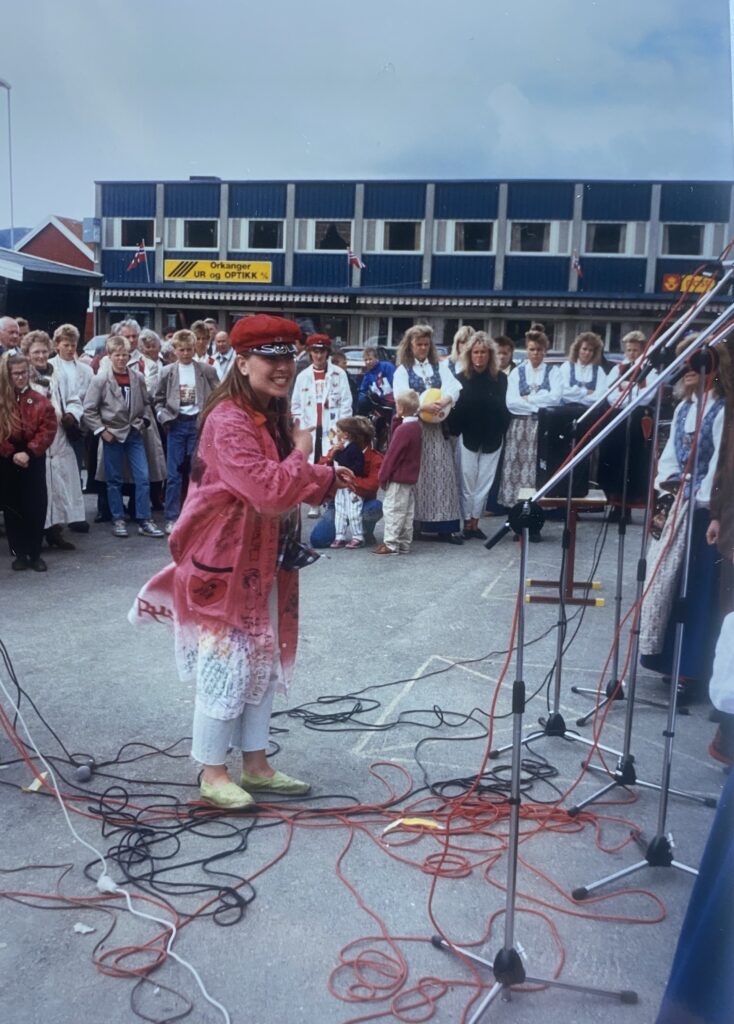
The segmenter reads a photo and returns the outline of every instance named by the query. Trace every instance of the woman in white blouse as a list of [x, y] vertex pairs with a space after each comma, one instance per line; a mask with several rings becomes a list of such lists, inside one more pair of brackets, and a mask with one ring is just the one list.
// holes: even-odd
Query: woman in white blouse
[[423, 421], [420, 475], [416, 487], [415, 515], [419, 530], [429, 538], [456, 544], [463, 544], [459, 494], [453, 445], [442, 422], [458, 398], [462, 387], [449, 368], [448, 361], [439, 361], [430, 325], [418, 324], [408, 330], [401, 341], [396, 358], [397, 365], [393, 380], [393, 391], [397, 399], [401, 393], [411, 389], [422, 395], [426, 390], [440, 389], [440, 399], [421, 407], [422, 415], [434, 418], [434, 422]]
[[607, 378], [600, 364], [603, 350], [602, 338], [592, 332], [583, 332], [577, 336], [571, 347], [568, 360], [562, 364], [559, 370], [562, 390], [562, 404], [579, 404], [589, 407], [607, 392]]
[[[526, 335], [526, 359], [518, 364], [509, 374], [506, 401], [512, 419], [506, 436], [504, 460], [498, 499], [501, 505], [512, 507], [518, 500], [521, 488], [536, 488], [537, 441], [538, 429], [537, 414], [540, 409], [556, 406], [561, 403], [561, 382], [558, 370], [544, 361], [550, 343], [541, 324], [533, 323]], [[530, 531], [530, 541], [540, 541], [540, 531]]]

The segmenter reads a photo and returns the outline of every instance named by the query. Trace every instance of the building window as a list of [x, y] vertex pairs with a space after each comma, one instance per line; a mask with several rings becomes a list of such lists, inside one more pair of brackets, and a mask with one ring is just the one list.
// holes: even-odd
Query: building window
[[494, 248], [494, 221], [464, 221], [436, 220], [435, 225], [434, 249], [435, 253], [463, 253], [492, 252]]
[[493, 230], [493, 224], [489, 222], [456, 222], [454, 234], [454, 252], [486, 252], [492, 250]]
[[351, 221], [316, 221], [314, 231], [314, 248], [320, 250], [342, 251], [351, 247]]
[[551, 226], [549, 222], [513, 222], [511, 228], [511, 252], [548, 252], [550, 248], [550, 230]]
[[698, 256], [703, 254], [703, 241], [704, 229], [703, 225], [683, 224], [666, 224], [663, 230], [663, 255], [674, 255]]
[[586, 225], [586, 244], [585, 251], [589, 253], [602, 254], [620, 254], [625, 252], [627, 229], [626, 224], [612, 223], [591, 223]]
[[419, 251], [421, 247], [421, 221], [386, 221], [384, 225], [383, 238], [383, 251], [399, 251], [403, 252], [414, 251]]
[[202, 249], [218, 249], [218, 220], [183, 220], [184, 229], [183, 248]]
[[283, 248], [283, 223], [279, 220], [250, 220], [248, 226], [248, 249], [279, 250]]
[[137, 247], [142, 240], [146, 248], [151, 248], [154, 244], [154, 219], [122, 219], [120, 223], [120, 246], [125, 248], [132, 247]]

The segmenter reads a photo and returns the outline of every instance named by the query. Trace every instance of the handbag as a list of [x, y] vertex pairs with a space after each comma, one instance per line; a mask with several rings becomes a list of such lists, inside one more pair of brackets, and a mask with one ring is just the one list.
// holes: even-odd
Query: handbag
[[655, 540], [659, 540], [662, 533], [670, 511], [674, 504], [676, 499], [676, 494], [670, 491], [657, 494], [650, 525], [650, 534]]

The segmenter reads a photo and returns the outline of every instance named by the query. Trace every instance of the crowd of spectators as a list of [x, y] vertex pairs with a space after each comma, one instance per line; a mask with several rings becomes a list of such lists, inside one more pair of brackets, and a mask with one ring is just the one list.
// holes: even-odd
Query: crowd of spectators
[[[375, 348], [365, 348], [362, 376], [351, 375], [345, 358], [327, 334], [312, 334], [300, 340], [289, 405], [294, 424], [312, 434], [311, 462], [350, 468], [355, 484], [323, 505], [309, 507], [312, 546], [354, 549], [370, 546], [377, 555], [405, 555], [417, 539], [456, 544], [487, 538], [480, 524], [484, 514], [508, 512], [524, 489], [535, 489], [540, 412], [564, 406], [589, 407], [614, 387], [645, 346], [645, 335], [635, 330], [623, 338], [623, 362], [605, 363], [601, 337], [589, 331], [579, 334], [563, 362], [548, 361], [549, 339], [542, 324], [530, 325], [521, 358], [512, 339], [463, 327], [455, 335], [448, 358], [440, 358], [430, 325], [416, 324], [404, 333], [394, 364]], [[76, 327], [63, 323], [50, 337], [21, 318], [0, 317], [0, 497], [13, 570], [47, 571], [41, 547], [74, 550], [69, 534], [89, 532], [83, 492], [97, 495], [95, 523], [109, 523], [114, 538], [126, 538], [133, 527], [139, 536], [158, 539], [170, 534], [181, 512], [197, 444], [200, 416], [210, 396], [225, 382], [236, 359], [228, 334], [214, 320], [199, 321], [162, 339], [130, 318], [113, 325], [101, 352], [85, 355]], [[699, 437], [698, 472], [680, 498], [695, 502], [694, 577], [697, 615], [688, 623], [682, 676], [685, 684], [707, 679], [721, 615], [732, 608], [732, 551], [721, 552], [721, 537], [729, 538], [729, 512], [718, 497], [732, 487], [725, 470], [731, 464], [732, 428], [725, 428], [723, 389], [715, 382], [698, 411], [697, 374], [690, 372], [680, 380], [670, 436], [659, 458], [656, 486], [660, 499], [649, 556], [656, 569], [651, 598], [643, 606], [640, 640], [644, 666], [670, 676], [685, 513], [664, 516], [684, 479], [693, 437]], [[734, 737], [727, 726], [719, 732], [717, 754], [734, 760]], [[627, 394], [651, 386], [655, 374], [650, 375]], [[375, 525], [384, 516], [383, 538], [375, 538]], [[528, 539], [540, 541], [540, 530], [533, 528]]]

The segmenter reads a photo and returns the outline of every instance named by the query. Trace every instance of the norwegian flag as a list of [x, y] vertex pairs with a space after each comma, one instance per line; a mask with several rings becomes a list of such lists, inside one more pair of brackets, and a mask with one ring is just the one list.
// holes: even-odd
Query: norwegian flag
[[127, 268], [127, 272], [131, 271], [138, 265], [142, 263], [147, 265], [147, 259], [144, 240], [141, 240], [138, 245], [138, 249], [133, 256]]
[[365, 268], [365, 264], [355, 252], [350, 249], [347, 252], [347, 261], [349, 267], [354, 267], [361, 270]]
[[572, 268], [576, 273], [578, 277], [583, 277], [583, 273], [578, 253], [574, 252], [572, 256]]

